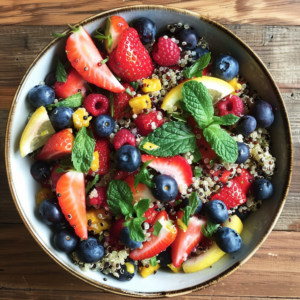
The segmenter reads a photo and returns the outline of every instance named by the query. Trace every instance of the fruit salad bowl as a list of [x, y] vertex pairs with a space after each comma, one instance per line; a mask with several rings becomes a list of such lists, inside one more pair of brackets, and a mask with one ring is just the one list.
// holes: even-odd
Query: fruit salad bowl
[[247, 78], [252, 94], [254, 90], [260, 97], [270, 103], [274, 110], [275, 120], [269, 130], [272, 144], [272, 155], [277, 158], [276, 165], [277, 171], [272, 178], [274, 192], [271, 197], [263, 201], [263, 205], [256, 212], [251, 214], [244, 222], [244, 228], [241, 234], [242, 245], [239, 251], [233, 254], [227, 254], [210, 267], [195, 273], [175, 273], [170, 270], [162, 269], [156, 274], [145, 279], [141, 276], [136, 276], [133, 281], [124, 282], [104, 275], [100, 272], [84, 271], [73, 264], [69, 256], [56, 250], [52, 242], [50, 228], [40, 220], [34, 199], [40, 185], [28, 174], [32, 163], [30, 157], [22, 158], [19, 151], [19, 145], [22, 132], [27, 122], [28, 115], [32, 112], [32, 108], [27, 100], [28, 92], [36, 85], [45, 78], [48, 73], [55, 68], [57, 63], [56, 56], [61, 60], [66, 60], [65, 53], [66, 37], [57, 38], [44, 48], [26, 72], [15, 95], [9, 115], [6, 136], [6, 165], [10, 188], [16, 206], [26, 226], [32, 235], [46, 253], [65, 269], [77, 277], [95, 286], [114, 293], [134, 297], [149, 297], [149, 298], [178, 296], [199, 290], [209, 286], [228, 276], [246, 262], [258, 249], [270, 233], [280, 215], [286, 199], [291, 178], [292, 160], [292, 143], [289, 123], [285, 106], [276, 84], [265, 66], [259, 58], [244, 42], [223, 26], [209, 19], [188, 11], [156, 5], [151, 6], [141, 5], [121, 8], [97, 14], [79, 23], [91, 36], [98, 29], [104, 26], [107, 18], [114, 15], [118, 15], [124, 18], [128, 23], [138, 17], [148, 17], [156, 23], [157, 28], [164, 28], [169, 24], [177, 23], [188, 24], [196, 30], [201, 37], [207, 42], [213, 55], [230, 54], [239, 62], [239, 74]]

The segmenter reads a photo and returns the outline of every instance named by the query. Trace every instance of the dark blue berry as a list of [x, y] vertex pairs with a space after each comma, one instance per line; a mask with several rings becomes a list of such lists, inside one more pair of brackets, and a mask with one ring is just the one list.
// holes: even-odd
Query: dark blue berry
[[220, 55], [213, 61], [211, 69], [212, 75], [225, 81], [229, 81], [236, 77], [239, 71], [239, 64], [237, 60], [231, 56], [227, 55]]
[[66, 229], [69, 230], [74, 231], [73, 227], [70, 224], [66, 219], [62, 220], [61, 222], [54, 224], [54, 226], [58, 232], [59, 232]]
[[42, 202], [39, 207], [39, 213], [41, 216], [43, 220], [47, 225], [51, 225], [56, 224], [61, 222], [65, 219], [60, 207], [56, 198], [52, 198], [54, 199], [47, 199]]
[[204, 48], [200, 47], [202, 46], [197, 46], [196, 48], [191, 51], [196, 53], [191, 57], [193, 58], [191, 59], [196, 60], [201, 57], [210, 52], [208, 49]]
[[[201, 213], [199, 212], [202, 210], [203, 204], [199, 197], [198, 196], [197, 194], [197, 199], [199, 204], [198, 205], [194, 213], [195, 214]], [[184, 205], [187, 206], [189, 205], [189, 198], [186, 198], [184, 201]]]
[[97, 238], [93, 237], [89, 237], [85, 240], [83, 240], [79, 242], [77, 247], [76, 249], [76, 253], [79, 260], [85, 263], [94, 263], [98, 261], [103, 257], [104, 253], [104, 249], [102, 245], [98, 244], [98, 242]]
[[130, 260], [123, 265], [122, 264], [120, 270], [118, 271], [119, 275], [118, 280], [123, 281], [128, 281], [132, 280], [135, 275], [137, 272], [137, 266], [132, 259], [128, 259]]
[[247, 115], [248, 116], [244, 116], [239, 119], [236, 125], [236, 130], [238, 134], [242, 134], [244, 136], [249, 136], [256, 128], [257, 124], [256, 120], [253, 116]]
[[130, 172], [134, 171], [137, 169], [141, 162], [141, 155], [139, 150], [135, 147], [131, 145], [124, 145], [117, 150], [115, 156], [115, 161], [117, 168], [123, 171]]
[[238, 157], [235, 163], [238, 164], [244, 163], [249, 157], [250, 155], [250, 151], [247, 145], [241, 142], [237, 142], [238, 148]]
[[57, 80], [56, 79], [56, 72], [54, 71], [50, 71], [52, 72], [48, 73], [45, 79], [45, 84], [50, 87], [51, 87], [55, 84]]
[[120, 232], [120, 236], [119, 238], [122, 243], [126, 246], [130, 248], [135, 249], [139, 248], [142, 244], [142, 242], [138, 242], [131, 239], [130, 236], [130, 232], [128, 227], [123, 227]]
[[237, 251], [241, 248], [242, 242], [242, 240], [238, 232], [233, 229], [226, 227], [224, 227], [220, 229], [215, 233], [215, 240], [218, 246], [223, 252], [228, 253], [233, 253]]
[[250, 212], [250, 210], [249, 212], [246, 208], [246, 210], [242, 210], [242, 212], [239, 211], [239, 209], [237, 209], [234, 214], [235, 215], [237, 215], [240, 219], [241, 220], [243, 221], [244, 220], [249, 216]]
[[78, 241], [78, 237], [74, 232], [74, 231], [69, 230], [65, 229], [55, 234], [54, 239], [54, 245], [57, 250], [61, 252], [68, 253], [70, 253], [74, 251], [77, 245]]
[[109, 136], [114, 130], [115, 126], [115, 122], [113, 118], [111, 116], [104, 114], [105, 115], [100, 115], [95, 119], [94, 126], [95, 131], [98, 136], [103, 137]]
[[49, 179], [51, 172], [50, 167], [48, 163], [43, 161], [36, 161], [31, 167], [30, 172], [34, 179], [38, 181], [44, 181], [48, 179]]
[[157, 259], [157, 260], [161, 261], [158, 263], [163, 267], [167, 267], [169, 266], [167, 265], [172, 263], [171, 251], [171, 247], [169, 247], [164, 251], [162, 251], [162, 252], [158, 254]]
[[145, 17], [142, 17], [135, 20], [134, 19], [133, 27], [137, 32], [139, 36], [141, 41], [143, 44], [147, 44], [151, 42], [155, 37], [156, 33], [156, 24], [151, 20]]
[[52, 110], [50, 114], [50, 120], [55, 130], [58, 131], [68, 128], [72, 127], [73, 123], [73, 119], [72, 117], [74, 112], [71, 108], [67, 107], [57, 107]]
[[159, 200], [166, 202], [172, 201], [173, 200], [177, 197], [178, 193], [178, 185], [175, 179], [172, 177], [168, 175], [159, 175], [155, 177], [154, 177], [152, 181], [155, 185], [155, 188], [151, 188], [151, 191], [154, 197]]
[[266, 179], [256, 179], [252, 184], [250, 188], [251, 194], [256, 198], [262, 200], [266, 199], [272, 196], [274, 189], [272, 183]]
[[192, 50], [197, 47], [198, 39], [197, 33], [193, 28], [189, 28], [187, 29], [183, 29], [178, 32], [175, 36], [175, 40], [176, 39], [179, 41], [178, 46], [179, 47], [184, 51], [188, 50]]
[[52, 88], [46, 85], [38, 85], [34, 87], [29, 91], [28, 98], [29, 102], [35, 107], [47, 106], [53, 103], [55, 99], [55, 94]]
[[272, 107], [270, 104], [262, 100], [259, 100], [255, 102], [250, 111], [250, 115], [254, 117], [255, 118], [257, 122], [257, 126], [263, 128], [269, 127], [273, 122], [274, 120], [274, 115]]
[[204, 208], [205, 214], [210, 222], [217, 224], [220, 224], [224, 222], [228, 219], [228, 211], [226, 206], [224, 202], [220, 200], [213, 200], [208, 202], [207, 202]]

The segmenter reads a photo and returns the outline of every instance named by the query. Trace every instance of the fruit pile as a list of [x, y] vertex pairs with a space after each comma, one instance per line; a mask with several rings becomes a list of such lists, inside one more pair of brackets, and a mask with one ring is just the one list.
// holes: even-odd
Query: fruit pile
[[160, 267], [187, 273], [199, 271], [210, 266], [227, 253], [234, 253], [242, 247], [243, 220], [253, 211], [257, 210], [264, 200], [271, 197], [274, 189], [270, 180], [275, 171], [275, 159], [270, 153], [270, 136], [267, 129], [274, 121], [273, 107], [256, 95], [248, 96], [247, 81], [239, 75], [239, 62], [230, 55], [219, 55], [212, 61], [208, 45], [193, 28], [179, 23], [168, 25], [166, 30], [158, 32], [154, 22], [146, 17], [135, 19], [130, 27], [120, 15], [107, 18], [106, 28], [97, 30], [93, 37], [82, 27], [72, 27], [66, 43], [67, 62], [58, 61], [56, 70], [47, 74], [45, 81], [29, 90], [28, 100], [36, 110], [30, 117], [20, 140], [20, 153], [22, 157], [29, 155], [34, 161], [30, 170], [34, 179], [41, 183], [42, 189], [36, 193], [36, 201], [42, 222], [53, 227], [56, 251], [68, 253], [75, 264], [85, 270], [92, 269], [114, 277], [121, 281], [130, 281], [138, 271], [144, 277], [154, 274]]

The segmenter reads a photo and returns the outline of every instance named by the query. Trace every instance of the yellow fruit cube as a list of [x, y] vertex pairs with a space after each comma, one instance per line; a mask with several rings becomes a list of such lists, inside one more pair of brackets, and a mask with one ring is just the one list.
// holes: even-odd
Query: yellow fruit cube
[[152, 274], [161, 267], [160, 266], [158, 263], [155, 267], [154, 267], [150, 265], [149, 266], [147, 269], [144, 265], [144, 267], [139, 267], [139, 270], [143, 278], [145, 278]]
[[112, 225], [110, 220], [102, 218], [103, 216], [104, 218], [105, 214], [102, 209], [96, 210], [98, 209], [92, 209], [86, 212], [86, 218], [88, 226], [88, 231], [94, 231], [95, 234], [99, 234], [103, 231], [109, 229]]
[[129, 100], [129, 105], [130, 105], [132, 109], [134, 114], [140, 114], [143, 110], [144, 109], [150, 109], [151, 107], [151, 100], [148, 95], [141, 95], [143, 96], [135, 97]]
[[91, 115], [89, 118], [87, 111], [86, 112], [85, 108], [79, 108], [74, 112], [73, 117], [73, 119], [74, 127], [78, 130], [82, 128], [84, 125], [84, 127], [88, 127], [89, 125], [89, 123], [92, 118]]
[[175, 267], [173, 264], [173, 263], [169, 264], [168, 263], [168, 267], [174, 272], [177, 273], [181, 271], [182, 269], [182, 265], [179, 267]]
[[97, 151], [96, 150], [93, 154], [93, 159], [91, 167], [91, 169], [94, 173], [95, 172], [99, 169], [99, 152]]
[[242, 87], [240, 83], [238, 83], [236, 77], [234, 78], [228, 82], [234, 89], [236, 91], [241, 90]]
[[159, 79], [144, 79], [143, 82], [143, 86], [142, 90], [146, 93], [153, 92], [161, 90], [161, 83]]
[[50, 199], [54, 197], [54, 193], [49, 189], [47, 188], [43, 188], [38, 192], [36, 193], [35, 198], [36, 203], [38, 206], [46, 199]]

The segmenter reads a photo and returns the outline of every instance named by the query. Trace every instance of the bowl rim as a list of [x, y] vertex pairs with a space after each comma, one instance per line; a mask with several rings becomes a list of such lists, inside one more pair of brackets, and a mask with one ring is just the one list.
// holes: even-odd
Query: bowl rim
[[[63, 261], [59, 259], [53, 254], [51, 249], [46, 246], [39, 238], [33, 227], [22, 210], [15, 193], [15, 188], [12, 182], [12, 173], [9, 153], [11, 148], [11, 129], [18, 98], [23, 84], [26, 80], [30, 72], [46, 52], [62, 38], [55, 38], [40, 52], [28, 68], [19, 85], [12, 102], [7, 123], [5, 139], [5, 160], [7, 176], [10, 189], [14, 203], [25, 225], [35, 240], [50, 257], [63, 268], [78, 278], [98, 288], [117, 294], [127, 296], [143, 298], [156, 298], [181, 296], [190, 293], [198, 291], [218, 282], [232, 273], [251, 258], [263, 243], [271, 232], [279, 217], [285, 204], [291, 180], [293, 157], [293, 152], [291, 132], [289, 121], [285, 105], [277, 86], [269, 71], [261, 60], [251, 48], [231, 31], [219, 23], [201, 15], [187, 10], [171, 7], [166, 7], [162, 5], [134, 5], [132, 6], [127, 6], [106, 11], [96, 14], [79, 22], [75, 26], [79, 25], [83, 26], [100, 18], [108, 16], [115, 13], [120, 13], [130, 11], [160, 10], [168, 12], [174, 12], [198, 18], [222, 31], [233, 39], [242, 46], [245, 51], [254, 59], [270, 82], [280, 104], [280, 110], [283, 115], [287, 133], [286, 142], [286, 146], [289, 154], [287, 167], [288, 171], [285, 181], [286, 188], [283, 192], [279, 208], [274, 217], [269, 227], [265, 229], [265, 234], [252, 251], [244, 258], [225, 271], [209, 280], [202, 283], [187, 288], [165, 292], [134, 292], [105, 285], [75, 271], [66, 265]], [[69, 33], [71, 29], [67, 29], [62, 33]]]

